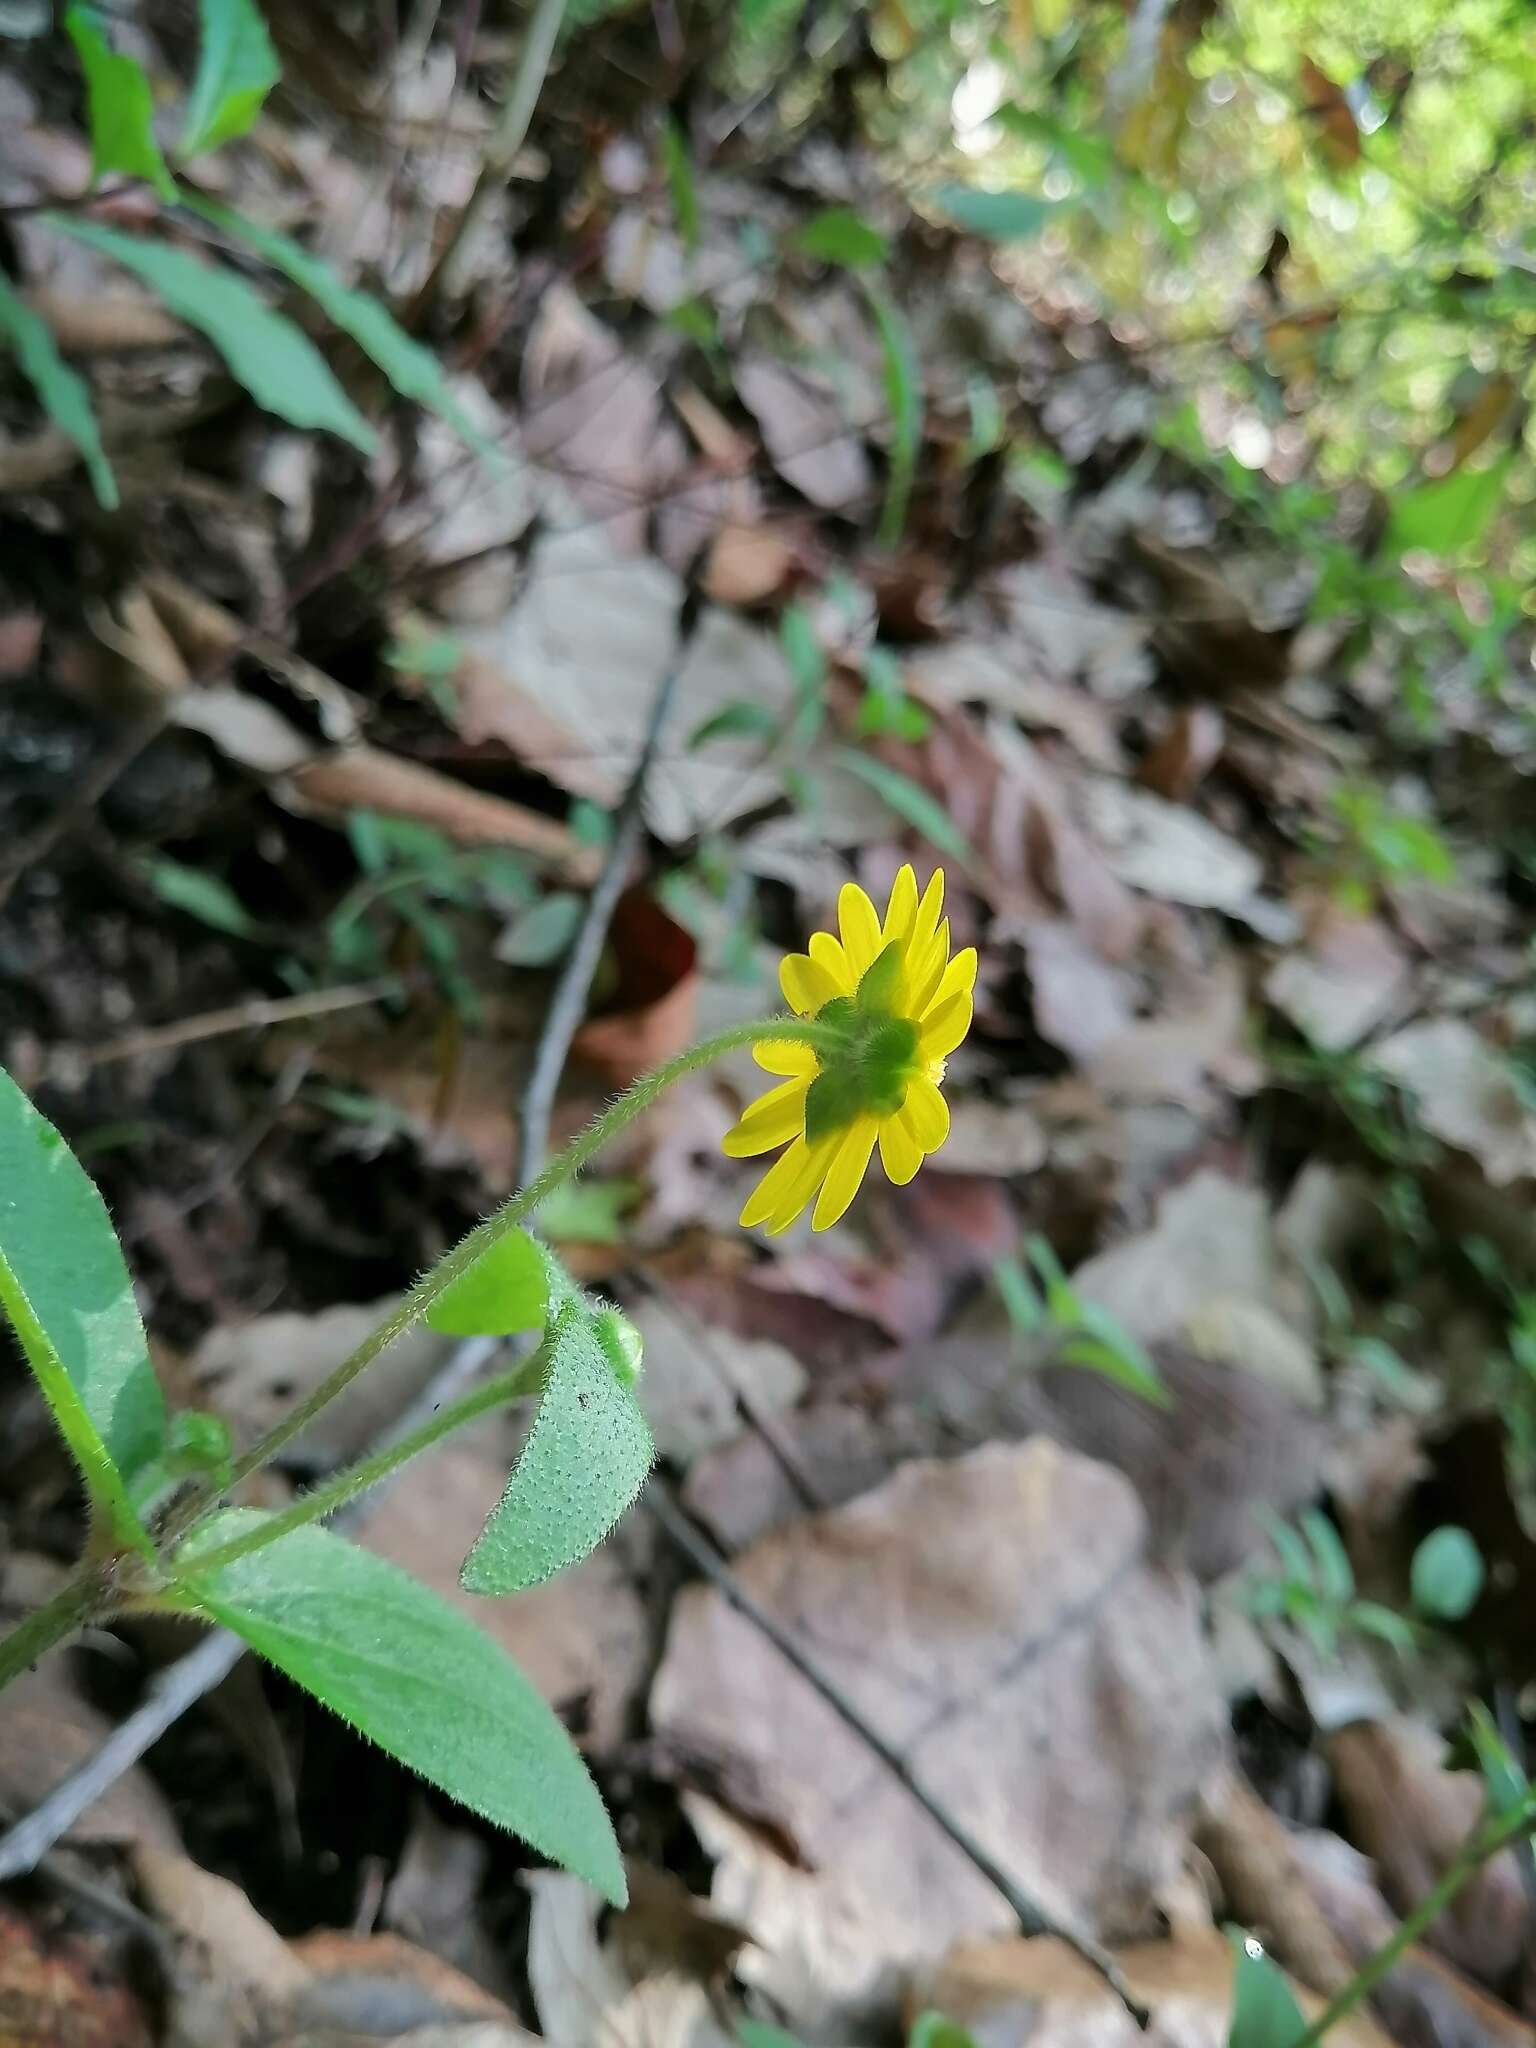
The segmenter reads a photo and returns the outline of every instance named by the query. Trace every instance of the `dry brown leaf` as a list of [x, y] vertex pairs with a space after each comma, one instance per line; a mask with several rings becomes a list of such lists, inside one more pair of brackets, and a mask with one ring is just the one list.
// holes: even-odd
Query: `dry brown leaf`
[[[54, 1655], [12, 1681], [0, 1697], [0, 1805], [12, 1817], [27, 1813], [72, 1770], [93, 1756], [112, 1731], [112, 1722], [79, 1696], [70, 1682], [68, 1659]], [[147, 1843], [171, 1853], [179, 1852], [180, 1838], [171, 1810], [148, 1773], [136, 1765], [122, 1776], [73, 1823], [65, 1840], [82, 1844]]]
[[[1132, 1490], [1121, 1477], [1038, 1438], [1020, 1447], [993, 1445], [949, 1463], [915, 1462], [854, 1504], [795, 1523], [736, 1561], [746, 1589], [804, 1643], [830, 1677], [1025, 1889], [1053, 1909], [1111, 1933], [1144, 1925], [1154, 1891], [1178, 1865], [1186, 1810], [1222, 1748], [1190, 1587], [1145, 1565], [1146, 1523]], [[678, 1601], [650, 1706], [661, 1737], [706, 1751], [730, 1747], [762, 1776], [811, 1869], [792, 1869], [717, 1806], [694, 1795], [688, 1809], [717, 1863], [713, 1902], [762, 1947], [740, 1966], [784, 2003], [798, 2027], [840, 2030], [891, 2009], [904, 1971], [938, 1957], [956, 1937], [1006, 1928], [1009, 1909], [850, 1730], [717, 1590], [691, 1587]]]
[[1041, 671], [1027, 649], [978, 641], [953, 640], [908, 657], [903, 678], [910, 693], [933, 708], [952, 709], [972, 702], [1007, 711], [1025, 727], [1058, 732], [1089, 765], [1112, 773], [1123, 765], [1123, 754], [1106, 708], [1078, 683]]
[[571, 1042], [574, 1055], [596, 1070], [610, 1087], [621, 1090], [683, 1050], [695, 1036], [694, 1020], [698, 989], [697, 944], [692, 934], [675, 920], [649, 891], [637, 885], [622, 893], [607, 933], [608, 966], [612, 982], [599, 1014], [586, 1019]]
[[[1442, 1769], [1445, 1742], [1427, 1726], [1400, 1717], [1391, 1721], [1360, 1721], [1334, 1730], [1327, 1739], [1327, 1752], [1352, 1837], [1375, 1863], [1383, 1891], [1400, 1915], [1417, 1906], [1442, 1875], [1479, 1819], [1484, 1802], [1480, 1778], [1472, 1771], [1453, 1772]], [[1514, 1852], [1507, 1851], [1484, 1865], [1425, 1934], [1426, 1944], [1488, 1985], [1503, 1983], [1522, 1961], [1528, 1939], [1529, 1909]]]
[[148, 2048], [160, 2039], [159, 2030], [152, 2032], [146, 2007], [131, 1986], [126, 1969], [103, 1953], [102, 1940], [51, 1931], [45, 1936], [30, 1918], [8, 1906], [0, 1906], [0, 2040], [6, 2048]]
[[1131, 1029], [1135, 1020], [1134, 984], [1127, 971], [1103, 959], [1072, 923], [1054, 920], [1031, 924], [1023, 935], [1036, 1030], [1082, 1066]]
[[1519, 1097], [1511, 1074], [1492, 1047], [1469, 1023], [1457, 1017], [1442, 1017], [1413, 1023], [1369, 1051], [1369, 1062], [1413, 1093], [1420, 1119], [1429, 1130], [1450, 1145], [1472, 1154], [1495, 1187], [1536, 1176], [1536, 1115]]
[[[367, 1304], [341, 1304], [310, 1314], [283, 1311], [213, 1328], [200, 1340], [183, 1367], [189, 1397], [223, 1415], [241, 1442], [256, 1440], [307, 1396], [396, 1305], [393, 1296]], [[425, 1386], [442, 1364], [454, 1341], [418, 1323], [394, 1341], [362, 1376], [328, 1408], [301, 1440], [309, 1452], [324, 1463], [339, 1463], [360, 1455]]]
[[118, 291], [86, 296], [40, 287], [25, 294], [28, 304], [45, 319], [63, 353], [73, 355], [88, 355], [140, 348], [158, 348], [186, 339], [189, 330], [152, 296]]
[[[462, 1972], [393, 1933], [361, 1935], [323, 1928], [296, 1941], [292, 1949], [306, 1970], [306, 1981], [288, 1998], [289, 2023], [300, 2041], [331, 2030], [342, 2035], [414, 2040], [418, 2030], [445, 2028], [449, 2042], [473, 2038], [476, 2024], [513, 2030], [513, 2039], [525, 2039], [507, 2006]], [[469, 2023], [467, 2035], [454, 2031]]]
[[[533, 1897], [528, 1953], [528, 1975], [544, 2039], [556, 2048], [684, 2048], [733, 2048], [732, 2038], [715, 2015], [706, 1989], [691, 1972], [675, 1968], [634, 1980], [621, 1954], [622, 1941], [598, 1939], [597, 1923], [602, 1904], [591, 1888], [563, 1872], [534, 1872], [526, 1880]], [[741, 1930], [731, 1929], [733, 1946], [740, 1946]]]
[[1126, 783], [1091, 777], [1081, 784], [1086, 821], [1112, 871], [1123, 882], [1161, 900], [1240, 914], [1248, 907], [1263, 882], [1262, 864], [1248, 848], [1226, 835], [1195, 812]]
[[645, 1369], [637, 1390], [662, 1456], [688, 1465], [705, 1452], [738, 1436], [743, 1429], [742, 1404], [747, 1402], [751, 1413], [793, 1408], [807, 1385], [806, 1374], [796, 1359], [779, 1344], [703, 1324], [678, 1302], [652, 1295], [632, 1305], [628, 1312], [645, 1343]]
[[1137, 778], [1148, 789], [1170, 801], [1186, 803], [1220, 757], [1225, 735], [1224, 722], [1219, 712], [1207, 705], [1194, 705], [1181, 710], [1143, 760]]
[[141, 1842], [133, 1851], [133, 1868], [146, 1905], [161, 1923], [197, 1951], [196, 1973], [225, 1987], [259, 1991], [264, 1999], [276, 2001], [289, 1995], [308, 1980], [310, 1970], [255, 1907], [238, 1885], [203, 1868], [179, 1852]]
[[1163, 1008], [1155, 1015], [1136, 1019], [1081, 1064], [1103, 1095], [1114, 1101], [1182, 1104], [1198, 1111], [1210, 1106], [1212, 1080], [1231, 1090], [1249, 1091], [1259, 1084], [1264, 1070], [1247, 1045], [1248, 1011], [1246, 983], [1237, 957], [1221, 957], [1208, 974], [1178, 972], [1163, 993]]
[[1045, 1163], [1049, 1141], [1034, 1112], [1026, 1104], [990, 1102], [975, 1098], [960, 1098], [952, 1104], [949, 1137], [933, 1163], [937, 1171], [948, 1176], [963, 1174], [1008, 1176], [1031, 1173]]
[[568, 1716], [583, 1741], [598, 1751], [612, 1746], [622, 1733], [632, 1695], [643, 1679], [647, 1654], [644, 1615], [619, 1553], [611, 1543], [546, 1584], [513, 1597], [489, 1600], [465, 1592], [458, 1582], [461, 1566], [504, 1487], [512, 1456], [512, 1441], [498, 1419], [415, 1464], [378, 1500], [358, 1533], [361, 1543], [404, 1567], [501, 1644], [550, 1703]]
[[[1134, 1993], [1152, 2011], [1152, 2026], [1143, 2033], [1097, 1974], [1061, 1942], [1049, 1937], [961, 1944], [922, 1986], [921, 2001], [972, 2032], [979, 2048], [999, 2048], [1025, 2041], [1034, 2048], [1226, 2048], [1231, 2015], [1234, 1970], [1231, 1946], [1215, 1929], [1186, 1924], [1170, 1940], [1137, 1943], [1115, 1954]], [[1328, 2035], [1337, 2048], [1393, 2048], [1371, 2019], [1357, 2015], [1339, 2023]], [[1308, 2018], [1319, 2012], [1321, 2003], [1297, 1985], [1297, 2001]]]
[[1202, 1303], [1216, 1295], [1265, 1300], [1271, 1292], [1274, 1264], [1269, 1206], [1263, 1192], [1206, 1169], [1163, 1197], [1154, 1228], [1108, 1247], [1076, 1268], [1072, 1284], [1081, 1294], [1108, 1309], [1145, 1342], [1179, 1338]]
[[1286, 954], [1269, 973], [1264, 986], [1270, 1001], [1315, 1045], [1327, 1051], [1345, 1050], [1359, 1043], [1397, 1008], [1407, 992], [1410, 974], [1409, 961], [1388, 927], [1378, 919], [1327, 910], [1310, 926], [1306, 946]]
[[732, 370], [738, 394], [761, 428], [768, 455], [785, 480], [813, 504], [830, 511], [852, 511], [866, 500], [871, 488], [871, 468], [860, 439], [844, 424], [842, 409], [835, 395], [784, 364], [764, 357], [741, 356]]
[[714, 536], [702, 579], [705, 592], [716, 604], [750, 606], [763, 603], [782, 588], [796, 565], [796, 549], [778, 533], [761, 525], [746, 525], [727, 520]]

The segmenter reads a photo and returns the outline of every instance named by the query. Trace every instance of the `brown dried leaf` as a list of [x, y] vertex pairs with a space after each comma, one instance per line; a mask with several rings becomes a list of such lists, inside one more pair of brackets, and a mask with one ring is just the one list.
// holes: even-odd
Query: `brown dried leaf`
[[[112, 1731], [112, 1722], [81, 1698], [69, 1681], [68, 1660], [55, 1655], [13, 1680], [0, 1697], [0, 1806], [12, 1817], [28, 1812], [68, 1774], [95, 1754]], [[85, 1844], [149, 1843], [167, 1852], [179, 1851], [180, 1838], [171, 1810], [148, 1773], [136, 1766], [120, 1777], [74, 1822], [65, 1840]]]
[[1397, 1008], [1408, 991], [1410, 962], [1385, 923], [1328, 907], [1310, 927], [1306, 946], [1284, 956], [1268, 975], [1264, 989], [1271, 1002], [1291, 1020], [1314, 1045], [1332, 1052], [1356, 1045]]
[[818, 507], [831, 511], [850, 511], [866, 501], [872, 485], [870, 466], [861, 441], [845, 425], [837, 397], [783, 364], [765, 357], [745, 356], [733, 365], [738, 394], [761, 428], [770, 459], [787, 482]]
[[1369, 1052], [1370, 1063], [1412, 1092], [1423, 1125], [1447, 1143], [1473, 1155], [1495, 1187], [1536, 1176], [1536, 1116], [1517, 1094], [1512, 1076], [1491, 1045], [1466, 1021], [1450, 1016], [1421, 1020], [1404, 1028]]
[[[762, 1542], [736, 1566], [749, 1592], [808, 1646], [834, 1682], [1023, 1886], [1051, 1908], [1113, 1933], [1144, 1924], [1154, 1891], [1178, 1865], [1184, 1815], [1222, 1740], [1189, 1587], [1145, 1565], [1146, 1524], [1130, 1486], [1109, 1471], [1037, 1438], [1020, 1447], [993, 1445], [949, 1463], [915, 1462], [854, 1504], [801, 1521]], [[730, 1746], [772, 1786], [811, 1871], [791, 1869], [712, 1803], [693, 1797], [688, 1806], [717, 1864], [714, 1902], [764, 1949], [741, 1966], [785, 2004], [797, 2026], [838, 2031], [890, 2008], [904, 1970], [940, 1955], [957, 1936], [1008, 1926], [1008, 1908], [849, 1729], [717, 1590], [692, 1587], [678, 1602], [652, 1697], [652, 1722], [662, 1737], [708, 1750]]]

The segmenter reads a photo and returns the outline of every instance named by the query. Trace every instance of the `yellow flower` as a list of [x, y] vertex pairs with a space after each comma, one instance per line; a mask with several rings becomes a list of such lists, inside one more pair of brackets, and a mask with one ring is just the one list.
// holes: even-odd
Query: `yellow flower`
[[883, 921], [867, 893], [851, 882], [842, 888], [838, 908], [839, 936], [816, 932], [806, 953], [788, 955], [781, 964], [781, 986], [792, 1011], [827, 1027], [824, 1043], [766, 1040], [754, 1045], [754, 1058], [770, 1073], [788, 1077], [751, 1104], [722, 1142], [729, 1156], [750, 1158], [786, 1145], [740, 1212], [741, 1225], [780, 1233], [814, 1200], [813, 1229], [826, 1229], [845, 1213], [878, 1145], [889, 1180], [903, 1186], [949, 1135], [949, 1113], [939, 1088], [948, 1058], [970, 1029], [977, 958], [974, 947], [950, 957], [949, 921], [940, 922], [944, 875], [936, 871], [920, 899], [910, 864], [896, 877]]

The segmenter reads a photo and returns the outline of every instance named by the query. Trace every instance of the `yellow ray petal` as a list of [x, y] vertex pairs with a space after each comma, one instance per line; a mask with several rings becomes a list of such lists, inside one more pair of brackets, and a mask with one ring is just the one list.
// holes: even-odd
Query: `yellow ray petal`
[[810, 1047], [795, 1041], [774, 1039], [756, 1042], [752, 1049], [753, 1058], [765, 1071], [771, 1074], [812, 1077], [816, 1069], [816, 1056]]
[[903, 1125], [898, 1116], [882, 1119], [879, 1129], [879, 1141], [882, 1164], [889, 1180], [896, 1186], [906, 1185], [917, 1174], [924, 1155], [921, 1148]]
[[937, 1086], [924, 1075], [916, 1075], [909, 1081], [906, 1096], [897, 1118], [906, 1134], [925, 1155], [938, 1149], [948, 1137], [950, 1120], [947, 1105]]
[[909, 1015], [920, 1019], [931, 1005], [948, 963], [949, 921], [945, 920], [908, 977]]
[[804, 1128], [808, 1079], [797, 1076], [766, 1092], [751, 1103], [722, 1141], [722, 1148], [728, 1156], [742, 1158], [757, 1156], [786, 1143]]
[[855, 992], [857, 978], [851, 971], [844, 947], [830, 934], [816, 931], [809, 940], [809, 953], [814, 962], [826, 972], [836, 985], [839, 994], [849, 996]]
[[978, 962], [976, 949], [968, 946], [950, 960], [933, 994], [922, 1013], [924, 1017], [935, 1012], [956, 994], [970, 995], [974, 989]]
[[800, 1216], [815, 1197], [824, 1180], [841, 1134], [834, 1132], [810, 1145], [798, 1173], [786, 1186], [765, 1226], [768, 1235], [780, 1235]]
[[868, 1114], [860, 1116], [841, 1134], [818, 1197], [812, 1219], [813, 1230], [827, 1229], [843, 1215], [854, 1197], [870, 1161], [877, 1135], [877, 1118]]
[[858, 884], [850, 882], [843, 885], [838, 900], [838, 921], [844, 948], [852, 974], [856, 981], [872, 963], [882, 946], [880, 921], [871, 899]]
[[805, 954], [790, 954], [785, 956], [780, 965], [780, 982], [785, 999], [796, 1013], [803, 1016], [812, 1016], [842, 992], [825, 969]]
[[929, 1061], [945, 1058], [962, 1042], [970, 1028], [973, 1014], [972, 998], [967, 992], [950, 997], [929, 1012], [920, 1026], [919, 1046], [922, 1057]]
[[896, 940], [904, 945], [909, 940], [918, 902], [915, 875], [910, 862], [900, 868], [893, 884], [882, 929], [884, 943]]
[[743, 1206], [739, 1220], [741, 1227], [752, 1228], [769, 1220], [804, 1169], [811, 1149], [804, 1137], [799, 1135], [766, 1172]]
[[930, 879], [920, 901], [914, 920], [911, 941], [914, 951], [922, 952], [931, 941], [937, 928], [944, 895], [944, 877], [942, 869], [936, 869]]

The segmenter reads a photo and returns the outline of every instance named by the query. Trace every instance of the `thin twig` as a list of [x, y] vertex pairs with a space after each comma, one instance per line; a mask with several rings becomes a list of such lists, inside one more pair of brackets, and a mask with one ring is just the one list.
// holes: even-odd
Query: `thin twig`
[[1011, 1876], [957, 1818], [917, 1779], [906, 1757], [870, 1723], [781, 1623], [744, 1588], [724, 1557], [684, 1513], [665, 1481], [654, 1474], [646, 1487], [645, 1501], [666, 1534], [742, 1615], [751, 1622], [886, 1767], [949, 1840], [1005, 1900], [1025, 1935], [1051, 1935], [1065, 1943], [1098, 1973], [1143, 2030], [1149, 2023], [1149, 2012], [1136, 1997], [1114, 1958], [1089, 1936], [1054, 1918], [1019, 1888]]
[[58, 1049], [58, 1056], [91, 1068], [151, 1053], [160, 1052], [253, 1028], [266, 1028], [371, 1004], [402, 991], [401, 979], [388, 975], [366, 983], [346, 985], [279, 998], [257, 998], [127, 1034], [95, 1046], [66, 1046]]
[[166, 721], [163, 707], [159, 705], [127, 726], [86, 770], [72, 795], [33, 830], [16, 841], [0, 864], [0, 909], [4, 905], [14, 884], [29, 867], [50, 853], [57, 842], [93, 811], [117, 780], [161, 731]]
[[463, 243], [483, 217], [497, 191], [507, 183], [526, 138], [564, 17], [566, 0], [537, 0], [512, 88], [498, 124], [489, 141], [472, 191], [405, 317], [405, 326], [413, 329], [424, 319], [445, 281]]

